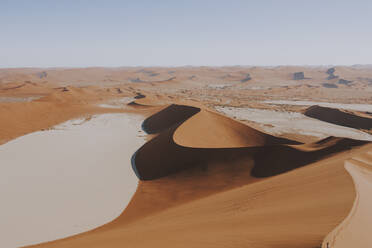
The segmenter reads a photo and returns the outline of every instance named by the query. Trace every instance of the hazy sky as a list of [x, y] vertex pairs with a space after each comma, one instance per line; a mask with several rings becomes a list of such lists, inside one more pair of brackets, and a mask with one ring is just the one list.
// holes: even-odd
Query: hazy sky
[[41, 67], [68, 66], [138, 66], [223, 65], [275, 65], [296, 64], [300, 65], [331, 64], [372, 64], [372, 1], [368, 0], [250, 0], [147, 0], [120, 1], [110, 0], [0, 0], [0, 67], [24, 67], [28, 66]]

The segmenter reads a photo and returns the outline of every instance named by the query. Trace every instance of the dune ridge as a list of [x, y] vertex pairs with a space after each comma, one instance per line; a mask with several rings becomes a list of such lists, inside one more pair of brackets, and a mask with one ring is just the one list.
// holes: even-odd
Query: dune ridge
[[359, 129], [363, 129], [368, 130], [372, 128], [372, 118], [364, 117], [349, 113], [341, 111], [342, 110], [332, 108], [319, 106], [315, 105], [310, 107], [306, 109], [304, 113], [306, 116], [314, 118], [323, 121], [343, 126]]
[[372, 150], [350, 159], [345, 162], [345, 168], [351, 176], [354, 183], [356, 194], [353, 206], [347, 217], [330, 233], [327, 236], [323, 242], [322, 248], [328, 248], [333, 247], [338, 248], [355, 247], [357, 248], [368, 247], [372, 244], [372, 240], [369, 229], [372, 219], [372, 215], [370, 211], [372, 207], [372, 202], [370, 198], [370, 194], [372, 190]]
[[349, 149], [354, 146], [366, 144], [368, 142], [342, 138], [330, 138], [321, 142], [305, 145], [301, 145], [297, 142], [268, 135], [224, 116], [203, 109], [180, 105], [172, 105], [146, 119], [143, 126], [151, 133], [166, 129], [140, 148], [133, 157], [132, 165], [138, 177], [142, 180], [152, 180], [176, 173], [193, 166], [201, 166], [218, 161], [235, 161], [249, 156], [254, 159], [254, 167], [251, 174], [256, 177], [266, 177], [276, 175], [316, 161], [331, 154]]
[[[36, 246], [41, 247], [121, 247], [124, 243], [131, 247], [224, 247], [249, 246], [254, 248], [271, 247], [313, 247], [320, 244], [325, 235], [339, 223], [350, 210], [354, 194], [351, 180], [340, 164], [351, 155], [349, 148], [355, 147], [353, 153], [364, 149], [365, 142], [332, 137], [308, 145], [267, 135], [233, 120], [204, 109], [172, 105], [149, 117], [147, 128], [151, 129], [155, 125], [154, 132], [155, 136], [138, 150], [132, 160], [137, 175], [141, 180], [134, 196], [124, 212], [112, 222], [89, 232]], [[173, 111], [182, 111], [172, 119], [166, 116]], [[305, 163], [300, 160], [303, 156], [309, 156]], [[230, 139], [218, 140], [218, 138], [225, 135]], [[255, 168], [265, 168], [260, 172], [254, 172]], [[314, 191], [315, 185], [323, 190]], [[195, 125], [195, 133], [190, 133]]]
[[[295, 144], [296, 142], [267, 135], [230, 119], [208, 111], [193, 107], [182, 105], [172, 105], [146, 119], [143, 124], [144, 130], [152, 133], [166, 129], [140, 148], [135, 154], [132, 160], [132, 165], [139, 178], [143, 180], [149, 180], [159, 178], [199, 164], [205, 164], [215, 160], [227, 159], [234, 160], [244, 157], [248, 154], [252, 154], [257, 147], [267, 144], [277, 144], [284, 143]], [[245, 140], [243, 143], [240, 133], [245, 133]]]
[[[372, 145], [354, 140], [331, 137], [315, 142], [317, 137], [301, 136], [300, 132], [280, 135], [288, 139], [281, 140], [257, 131], [242, 123], [216, 114], [206, 107], [221, 106], [241, 108], [263, 108], [299, 112], [303, 107], [265, 105], [262, 101], [279, 99], [318, 102], [332, 102], [367, 105], [364, 117], [370, 116], [367, 104], [371, 104], [370, 90], [372, 74], [371, 68], [337, 67], [337, 75], [354, 82], [348, 85], [338, 85], [337, 89], [326, 89], [323, 84], [327, 75], [325, 66], [314, 68], [279, 66], [275, 67], [228, 67], [132, 68], [76, 68], [0, 69], [0, 97], [43, 97], [36, 101], [17, 103], [0, 102], [0, 143], [30, 132], [47, 129], [61, 122], [78, 117], [88, 118], [92, 114], [110, 112], [127, 112], [140, 113], [146, 117], [167, 108], [166, 104], [190, 105], [191, 112], [188, 116], [177, 112], [181, 117], [173, 120], [165, 115], [148, 123], [149, 129], [155, 124], [162, 128], [154, 128], [153, 133], [147, 136], [148, 143], [132, 157], [148, 180], [140, 180], [135, 194], [123, 213], [115, 220], [94, 230], [64, 239], [38, 245], [35, 247], [140, 247], [171, 248], [196, 247], [309, 248], [320, 247], [325, 237], [349, 214], [354, 202], [356, 193], [352, 179], [344, 167], [345, 160], [356, 158], [365, 161]], [[129, 106], [123, 104], [123, 109], [98, 108], [99, 104], [109, 103], [126, 96], [135, 98]], [[291, 75], [301, 70], [308, 78], [305, 84], [291, 80]], [[249, 74], [251, 78], [250, 82], [240, 83], [242, 78]], [[344, 111], [358, 116], [363, 114], [356, 112]], [[166, 82], [170, 77], [177, 77], [173, 81]], [[307, 144], [295, 142], [290, 139], [299, 140]], [[137, 78], [143, 82], [130, 82]], [[338, 84], [334, 79], [330, 84]], [[300, 127], [308, 128], [310, 124]]]
[[[141, 181], [136, 193], [130, 204], [121, 216], [111, 223], [93, 231], [65, 239], [38, 245], [34, 247], [120, 247], [124, 244], [130, 247], [227, 247], [245, 246], [256, 248], [278, 248], [282, 247], [295, 248], [301, 247], [308, 248], [318, 247], [326, 234], [330, 232], [347, 214], [350, 210], [354, 197], [353, 183], [343, 167], [344, 160], [355, 154], [361, 154], [372, 146], [357, 148], [351, 153], [345, 152], [308, 166], [278, 176], [248, 184], [242, 184], [238, 187], [227, 189], [216, 186], [219, 178], [225, 178], [224, 170], [218, 177], [205, 173], [201, 175], [202, 180], [193, 180], [201, 171], [182, 175], [162, 178], [157, 180]], [[213, 190], [210, 194], [195, 199], [193, 193], [199, 193], [206, 190]], [[191, 201], [183, 201], [183, 198], [191, 198]], [[178, 204], [174, 205], [175, 200]], [[204, 185], [199, 183], [203, 181]]]

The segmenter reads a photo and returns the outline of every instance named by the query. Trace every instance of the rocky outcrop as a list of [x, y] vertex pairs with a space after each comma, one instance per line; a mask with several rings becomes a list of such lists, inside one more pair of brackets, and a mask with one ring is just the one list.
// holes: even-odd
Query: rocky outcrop
[[334, 76], [335, 70], [335, 68], [330, 68], [325, 72], [329, 75], [327, 79], [329, 80], [334, 79], [339, 77], [335, 75]]
[[338, 84], [349, 85], [353, 82], [348, 80], [343, 79], [339, 79]]
[[300, 80], [305, 79], [304, 72], [295, 72], [293, 75], [293, 80]]
[[40, 79], [48, 77], [47, 76], [47, 72], [43, 71], [44, 72], [41, 72], [37, 74]]
[[335, 68], [330, 68], [325, 72], [328, 74], [334, 74], [335, 70]]
[[138, 76], [137, 78], [131, 79], [129, 80], [134, 83], [145, 82], [143, 81], [142, 81]]
[[337, 88], [339, 87], [335, 84], [331, 83], [323, 83], [322, 86], [326, 88]]
[[329, 75], [327, 79], [330, 80], [338, 78], [339, 77], [333, 74], [332, 74], [330, 75]]

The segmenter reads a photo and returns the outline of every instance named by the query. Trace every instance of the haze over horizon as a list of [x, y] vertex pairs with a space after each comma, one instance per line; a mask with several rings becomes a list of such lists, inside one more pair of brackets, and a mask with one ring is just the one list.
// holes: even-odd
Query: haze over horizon
[[338, 65], [372, 64], [372, 33], [368, 31], [372, 25], [372, 2], [363, 0], [351, 1], [296, 1], [290, 0], [280, 1], [245, 1], [241, 0], [229, 1], [162, 1], [158, 2], [142, 0], [133, 2], [112, 0], [104, 1], [71, 0], [56, 2], [41, 0], [29, 1], [21, 0], [10, 1], [6, 0], [1, 2], [0, 13], [0, 27], [2, 31], [0, 42], [0, 67], [79, 67], [102, 66], [106, 67], [129, 66], [182, 66], [187, 65], [200, 66], [263, 65]]

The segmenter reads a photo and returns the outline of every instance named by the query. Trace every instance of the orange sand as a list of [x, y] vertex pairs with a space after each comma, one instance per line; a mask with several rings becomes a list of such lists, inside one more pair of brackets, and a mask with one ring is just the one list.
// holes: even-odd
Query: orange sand
[[[325, 237], [347, 217], [352, 208], [356, 194], [361, 199], [369, 190], [367, 186], [355, 189], [352, 179], [344, 167], [346, 159], [352, 162], [348, 169], [356, 182], [354, 174], [359, 173], [358, 165], [350, 158], [363, 158], [372, 148], [372, 144], [355, 140], [333, 137], [318, 141], [311, 137], [292, 133], [274, 137], [256, 129], [257, 125], [230, 119], [210, 110], [216, 105], [243, 107], [247, 106], [270, 109], [277, 107], [261, 103], [268, 99], [289, 99], [295, 95], [297, 99], [349, 103], [372, 103], [368, 86], [368, 78], [372, 78], [371, 70], [363, 68], [335, 67], [338, 77], [354, 81], [350, 86], [340, 85], [338, 89], [324, 88], [321, 83], [328, 77], [324, 68], [288, 67], [265, 68], [253, 67], [207, 68], [150, 68], [160, 74], [153, 78], [139, 68], [125, 68], [49, 69], [47, 78], [40, 78], [35, 75], [42, 69], [22, 69], [0, 70], [0, 96], [44, 96], [32, 102], [0, 103], [0, 142], [4, 142], [27, 133], [47, 128], [71, 118], [106, 112], [130, 112], [142, 114], [148, 118], [143, 127], [150, 133], [148, 142], [138, 150], [134, 159], [137, 173], [142, 179], [133, 198], [122, 215], [110, 223], [91, 231], [64, 239], [34, 246], [39, 247], [202, 247], [307, 248], [320, 247]], [[347, 227], [335, 247], [350, 247], [350, 233], [357, 232], [363, 235], [361, 229], [370, 231], [369, 225], [365, 225], [359, 221], [368, 218], [364, 207], [369, 206], [368, 200], [358, 211], [361, 217], [353, 219], [356, 223]], [[135, 97], [139, 93], [147, 96], [133, 102], [123, 109], [100, 108], [97, 104], [122, 97]], [[304, 71], [307, 79], [300, 82], [291, 79], [295, 71]], [[305, 110], [297, 106], [281, 106], [280, 109], [300, 112]], [[354, 247], [372, 246], [368, 238], [364, 243]], [[241, 82], [248, 72], [253, 80]], [[360, 128], [360, 121], [352, 122], [352, 128]], [[338, 115], [334, 115], [336, 124], [341, 124]], [[370, 113], [365, 112], [362, 117], [369, 118]], [[139, 78], [141, 82], [133, 82], [132, 78]], [[221, 90], [220, 84], [230, 84]], [[326, 116], [331, 112], [325, 111]]]

